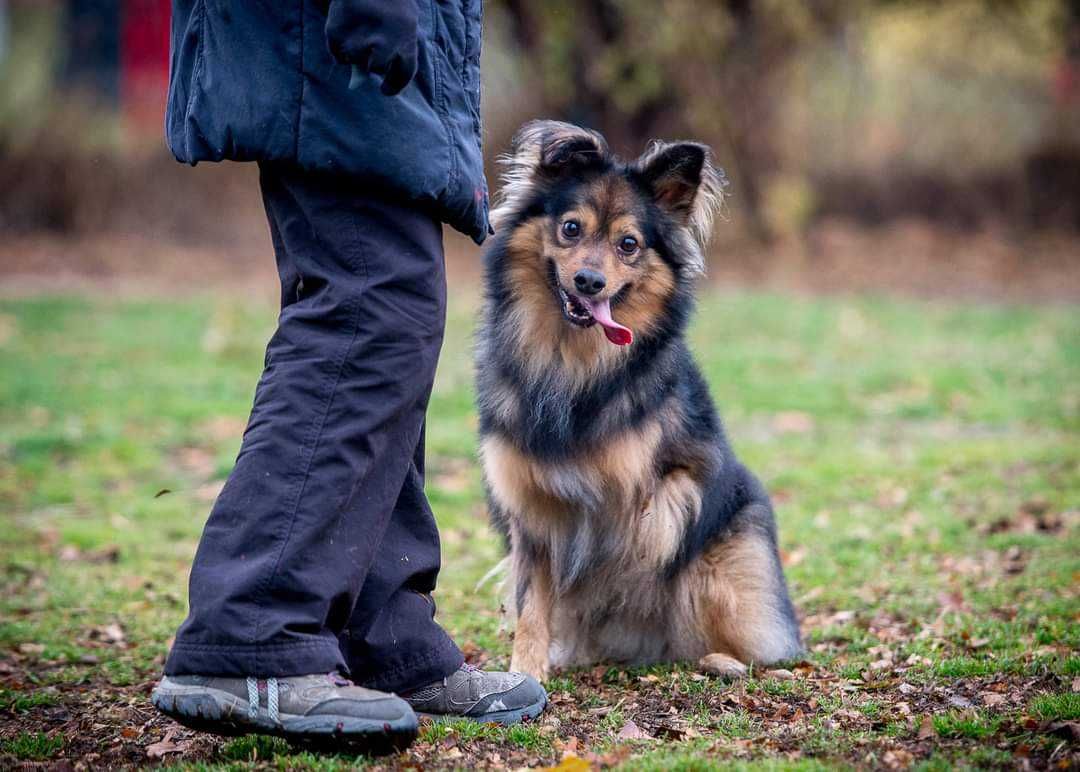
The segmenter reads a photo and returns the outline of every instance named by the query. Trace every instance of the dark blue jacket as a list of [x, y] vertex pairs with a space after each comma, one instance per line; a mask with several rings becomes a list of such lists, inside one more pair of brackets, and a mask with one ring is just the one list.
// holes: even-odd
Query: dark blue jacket
[[349, 90], [351, 67], [332, 58], [326, 41], [327, 0], [173, 0], [171, 71], [166, 126], [168, 144], [179, 161], [268, 160], [292, 162], [305, 169], [334, 172], [357, 177], [357, 182], [432, 207], [440, 218], [480, 242], [488, 234], [488, 198], [482, 163], [479, 105], [480, 79], [481, 0], [419, 0], [419, 48], [417, 77], [397, 96], [382, 95], [378, 78], [367, 76], [356, 90]]

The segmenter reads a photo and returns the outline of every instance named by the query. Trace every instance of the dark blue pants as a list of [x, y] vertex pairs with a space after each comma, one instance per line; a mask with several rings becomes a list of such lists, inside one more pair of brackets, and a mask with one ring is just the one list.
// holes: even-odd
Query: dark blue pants
[[423, 491], [423, 426], [445, 324], [445, 271], [440, 223], [419, 210], [379, 198], [352, 181], [263, 164], [260, 179], [282, 286], [282, 306], [237, 462], [207, 521], [191, 572], [189, 616], [179, 630], [164, 672], [265, 677], [343, 671], [370, 687], [401, 692], [439, 679], [461, 666], [463, 655], [434, 620], [433, 592], [440, 563], [439, 533]]

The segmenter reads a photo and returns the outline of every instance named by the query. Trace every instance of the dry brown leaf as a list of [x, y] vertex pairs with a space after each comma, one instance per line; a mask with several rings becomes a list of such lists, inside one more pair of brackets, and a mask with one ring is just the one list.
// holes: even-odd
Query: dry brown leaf
[[883, 754], [882, 761], [887, 768], [892, 770], [905, 769], [911, 766], [914, 761], [914, 755], [909, 751], [902, 749], [892, 749], [887, 751]]
[[809, 413], [798, 411], [783, 411], [774, 415], [772, 423], [774, 431], [780, 434], [804, 434], [813, 431], [815, 423], [813, 418]]
[[125, 642], [126, 637], [125, 633], [118, 623], [112, 623], [99, 627], [95, 627], [90, 631], [89, 636], [92, 639], [101, 641], [111, 644], [120, 644]]
[[563, 753], [563, 756], [575, 754], [579, 749], [579, 741], [575, 735], [564, 741], [556, 739], [554, 743], [555, 748]]
[[983, 704], [989, 707], [996, 707], [1005, 704], [1006, 700], [1004, 695], [994, 692], [987, 691], [982, 693], [980, 696]]
[[146, 747], [146, 753], [149, 758], [154, 759], [161, 759], [166, 755], [172, 753], [182, 753], [186, 751], [191, 744], [188, 742], [173, 743], [173, 738], [175, 734], [175, 730], [169, 730], [161, 741], [151, 744]]
[[1060, 736], [1074, 743], [1080, 742], [1080, 721], [1058, 721], [1050, 724], [1047, 728], [1049, 732]]
[[641, 739], [651, 739], [651, 736], [643, 730], [631, 719], [627, 721], [625, 725], [618, 731], [617, 737], [622, 740]]
[[918, 740], [924, 740], [937, 737], [937, 732], [930, 715], [925, 715], [921, 718], [918, 733]]

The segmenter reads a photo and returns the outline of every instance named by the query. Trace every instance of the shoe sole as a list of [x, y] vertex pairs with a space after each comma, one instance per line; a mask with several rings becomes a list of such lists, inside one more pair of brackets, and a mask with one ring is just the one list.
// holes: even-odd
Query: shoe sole
[[349, 747], [365, 753], [380, 754], [397, 752], [409, 746], [417, 736], [418, 724], [415, 716], [407, 715], [391, 721], [344, 716], [280, 714], [278, 723], [273, 721], [262, 707], [254, 718], [247, 715], [247, 705], [230, 693], [211, 689], [154, 691], [150, 700], [158, 710], [189, 728], [228, 737], [252, 734], [272, 735], [284, 738], [290, 743], [310, 747]]
[[500, 711], [475, 716], [452, 714], [436, 714], [420, 712], [416, 715], [438, 722], [445, 722], [463, 719], [481, 723], [493, 723], [508, 726], [517, 724], [527, 720], [534, 720], [543, 712], [548, 702], [546, 695], [541, 701], [520, 709]]

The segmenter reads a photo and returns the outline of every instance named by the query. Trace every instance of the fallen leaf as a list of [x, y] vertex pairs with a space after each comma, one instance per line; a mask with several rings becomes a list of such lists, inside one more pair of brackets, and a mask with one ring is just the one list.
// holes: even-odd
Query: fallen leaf
[[77, 547], [73, 545], [65, 545], [59, 550], [58, 559], [63, 562], [73, 562], [79, 560], [81, 553]]
[[914, 755], [909, 751], [902, 749], [892, 749], [887, 751], [883, 755], [882, 760], [885, 766], [889, 769], [905, 769], [911, 766], [914, 761]]
[[1060, 736], [1075, 743], [1080, 741], [1080, 721], [1059, 721], [1050, 724], [1047, 729], [1052, 733]]
[[1006, 700], [1004, 695], [995, 692], [991, 692], [984, 692], [980, 695], [982, 703], [989, 707], [996, 707], [1005, 704]]
[[540, 769], [562, 772], [587, 772], [593, 768], [589, 762], [573, 753], [566, 753], [558, 765], [551, 767], [544, 767]]
[[937, 737], [937, 732], [930, 715], [924, 715], [921, 720], [918, 732], [918, 740], [924, 740]]
[[119, 644], [124, 643], [126, 636], [119, 624], [115, 623], [111, 623], [100, 627], [96, 627], [90, 631], [89, 636], [91, 639], [98, 640], [111, 644]]
[[149, 758], [154, 759], [159, 759], [170, 753], [182, 753], [186, 751], [191, 744], [186, 741], [178, 743], [172, 742], [176, 730], [169, 730], [162, 741], [151, 744], [146, 747], [146, 753]]
[[568, 755], [573, 755], [579, 750], [579, 739], [575, 736], [571, 736], [568, 740], [564, 741], [560, 740], [555, 740], [554, 744], [555, 748], [563, 753], [564, 758]]
[[83, 552], [73, 545], [65, 545], [58, 551], [58, 559], [63, 562], [84, 562], [96, 564], [118, 563], [120, 558], [120, 548], [116, 545], [107, 545], [101, 548], [86, 552]]
[[620, 730], [617, 735], [618, 738], [623, 740], [638, 739], [651, 739], [651, 736], [643, 730], [631, 719], [627, 721], [625, 725]]
[[779, 434], [804, 434], [813, 431], [814, 427], [814, 420], [812, 416], [806, 412], [796, 411], [784, 411], [776, 414], [773, 418], [772, 424], [774, 430]]

